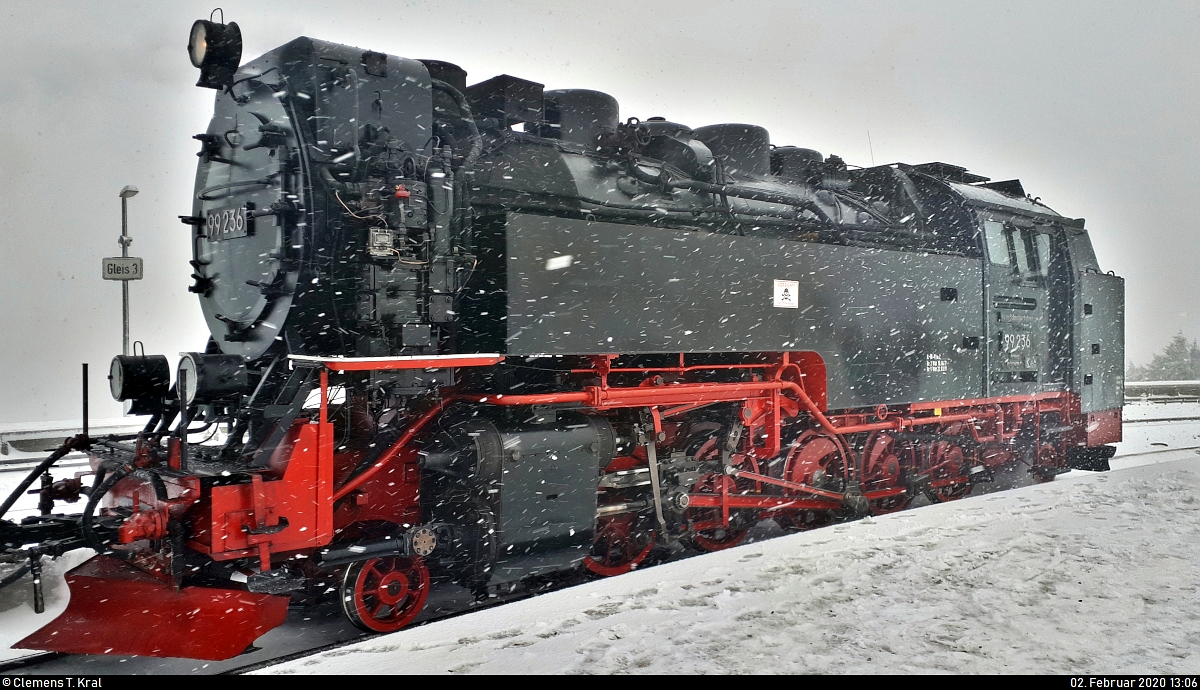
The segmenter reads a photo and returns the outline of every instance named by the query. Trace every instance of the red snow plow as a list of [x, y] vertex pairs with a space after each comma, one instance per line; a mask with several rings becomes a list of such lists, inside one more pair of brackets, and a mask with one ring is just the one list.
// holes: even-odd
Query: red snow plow
[[17, 648], [80, 654], [107, 654], [223, 660], [240, 654], [265, 632], [284, 622], [290, 597], [211, 587], [183, 587], [177, 591], [161, 580], [116, 558], [99, 555], [68, 572], [66, 578], [71, 594], [67, 609], [55, 620], [13, 646]]

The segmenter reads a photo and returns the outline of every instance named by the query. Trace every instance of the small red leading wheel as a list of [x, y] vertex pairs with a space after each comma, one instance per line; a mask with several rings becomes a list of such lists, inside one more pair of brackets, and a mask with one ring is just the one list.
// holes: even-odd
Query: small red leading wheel
[[343, 578], [341, 588], [342, 607], [348, 619], [360, 629], [377, 632], [392, 632], [400, 629], [415, 619], [423, 607], [430, 589], [430, 574], [421, 558], [384, 557], [355, 563], [348, 568]]
[[584, 559], [584, 566], [590, 571], [598, 575], [606, 577], [627, 573], [639, 566], [652, 551], [656, 536], [655, 532], [639, 532], [634, 529], [636, 516], [632, 514], [619, 514], [600, 518], [591, 554]]
[[[705, 551], [718, 551], [738, 545], [747, 535], [748, 529], [736, 529], [733, 524], [734, 517], [731, 513], [731, 524], [727, 526], [723, 524], [721, 508], [689, 508], [686, 512], [687, 519], [693, 526], [694, 532], [690, 538], [697, 547]], [[739, 493], [734, 478], [719, 473], [711, 473], [701, 478], [692, 488], [692, 492], [718, 494], [724, 491], [731, 495]]]

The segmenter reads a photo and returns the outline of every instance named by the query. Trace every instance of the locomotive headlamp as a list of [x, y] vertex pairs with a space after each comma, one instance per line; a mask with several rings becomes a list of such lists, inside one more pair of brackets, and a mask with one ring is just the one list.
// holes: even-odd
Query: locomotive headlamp
[[206, 88], [221, 89], [230, 85], [241, 59], [242, 43], [240, 30], [236, 23], [223, 24], [207, 20], [197, 20], [192, 27], [188, 47], [189, 56], [193, 65], [201, 70], [201, 75], [197, 85]]
[[113, 398], [118, 401], [123, 401], [153, 398], [161, 398], [168, 393], [170, 378], [170, 368], [166, 357], [161, 355], [118, 355], [111, 361], [109, 377], [110, 387]]
[[228, 355], [189, 353], [184, 353], [177, 370], [177, 381], [181, 383], [181, 396], [187, 404], [226, 402], [234, 400], [248, 390], [248, 375], [245, 359], [237, 355]]
[[207, 53], [208, 45], [207, 41], [208, 31], [206, 25], [212, 23], [202, 20], [197, 20], [193, 25], [190, 35], [188, 47], [189, 56], [194, 67], [199, 68], [203, 66], [204, 59]]

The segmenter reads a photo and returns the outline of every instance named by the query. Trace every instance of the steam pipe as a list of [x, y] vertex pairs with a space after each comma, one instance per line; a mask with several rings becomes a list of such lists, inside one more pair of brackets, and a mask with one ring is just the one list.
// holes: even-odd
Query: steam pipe
[[460, 115], [469, 129], [471, 141], [471, 147], [461, 167], [462, 171], [469, 172], [474, 163], [482, 151], [482, 138], [473, 117], [472, 112], [464, 95], [448, 83], [432, 78], [431, 83], [434, 89], [440, 90], [450, 96], [455, 102], [460, 111]]
[[449, 404], [464, 397], [455, 395], [444, 397], [413, 421], [397, 441], [381, 455], [371, 467], [349, 480], [336, 490], [333, 497], [334, 503], [359, 487], [396, 458], [404, 447], [408, 445], [420, 430]]
[[810, 211], [825, 223], [833, 223], [832, 219], [811, 199], [804, 196], [755, 189], [738, 185], [724, 185], [707, 183], [694, 180], [668, 180], [664, 184], [669, 187], [684, 188], [695, 191], [769, 203], [788, 205]]
[[730, 197], [792, 206], [810, 211], [825, 223], [833, 223], [832, 219], [809, 196], [761, 190], [734, 184], [713, 184], [690, 179], [675, 180], [663, 170], [656, 176], [642, 171], [635, 160], [629, 159], [627, 167], [629, 173], [638, 180], [650, 184], [660, 185], [665, 188], [684, 188], [703, 193], [713, 194], [722, 197]]

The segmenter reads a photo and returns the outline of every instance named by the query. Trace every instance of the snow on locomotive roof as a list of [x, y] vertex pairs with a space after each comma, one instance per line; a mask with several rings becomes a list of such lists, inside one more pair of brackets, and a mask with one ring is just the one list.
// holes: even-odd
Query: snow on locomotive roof
[[1063, 216], [1039, 202], [1035, 202], [1027, 197], [1023, 198], [1011, 196], [989, 188], [973, 185], [947, 181], [950, 186], [968, 200], [982, 205], [994, 207], [1001, 207], [1015, 212], [1060, 218]]

